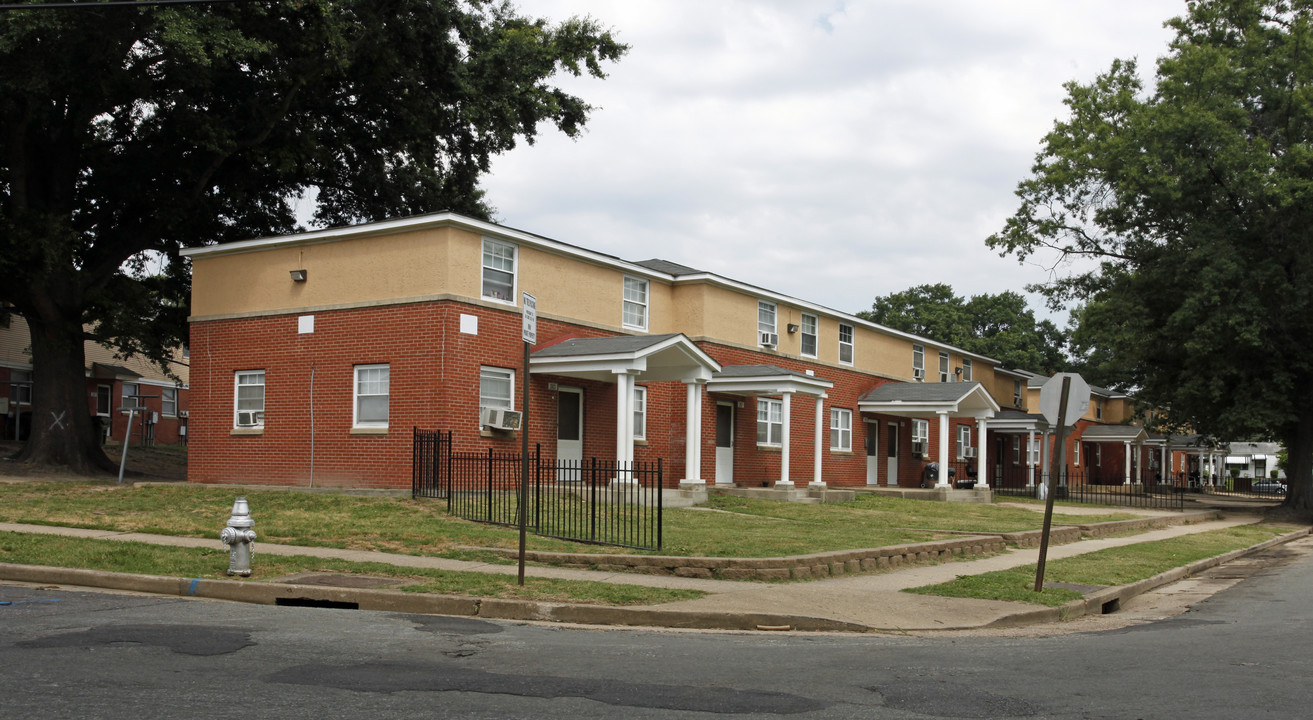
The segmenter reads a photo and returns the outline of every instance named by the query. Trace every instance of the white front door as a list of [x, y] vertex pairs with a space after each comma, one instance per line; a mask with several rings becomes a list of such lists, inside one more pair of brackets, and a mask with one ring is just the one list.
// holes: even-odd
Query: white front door
[[866, 429], [865, 447], [866, 455], [866, 484], [872, 486], [878, 485], [878, 422], [866, 422]]
[[582, 479], [581, 467], [583, 456], [583, 391], [579, 388], [560, 387], [558, 391], [558, 415], [557, 460], [561, 468], [558, 472], [558, 481], [576, 481]]
[[716, 456], [715, 483], [720, 484], [729, 484], [733, 482], [734, 439], [734, 405], [729, 403], [716, 403]]
[[888, 448], [887, 455], [887, 485], [894, 487], [899, 485], [898, 474], [898, 469], [899, 425], [895, 422], [889, 422], [886, 443]]

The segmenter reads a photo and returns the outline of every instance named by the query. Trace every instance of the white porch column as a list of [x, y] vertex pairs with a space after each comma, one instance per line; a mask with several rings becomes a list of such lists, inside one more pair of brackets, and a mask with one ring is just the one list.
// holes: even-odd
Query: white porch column
[[949, 467], [948, 462], [950, 449], [949, 438], [949, 419], [947, 411], [939, 411], [939, 431], [938, 454], [939, 476], [935, 487], [951, 487], [948, 478]]
[[977, 482], [976, 487], [981, 488], [985, 488], [989, 487], [986, 456], [987, 438], [987, 419], [980, 417], [977, 421], [977, 450], [976, 454], [977, 472]]
[[823, 393], [815, 397], [815, 407], [816, 411], [814, 447], [814, 466], [813, 477], [810, 487], [823, 490], [827, 485], [822, 479], [823, 428], [825, 428], [823, 400], [827, 396]]
[[1165, 441], [1160, 452], [1160, 469], [1161, 481], [1171, 483], [1171, 476], [1168, 465], [1168, 458], [1169, 454], [1167, 444]]
[[701, 476], [702, 465], [701, 461], [702, 405], [704, 380], [695, 380], [686, 383], [686, 437], [685, 478], [681, 481], [681, 485], [705, 485], [706, 481]]
[[781, 470], [780, 478], [776, 485], [791, 488], [795, 485], [790, 479], [790, 473], [789, 469], [790, 459], [791, 429], [791, 392], [783, 392], [782, 397], [782, 437]]
[[1136, 443], [1135, 448], [1135, 484], [1143, 484], [1145, 472], [1144, 469], [1144, 447], [1142, 443]]
[[616, 420], [616, 462], [622, 465], [617, 480], [632, 481], [632, 474], [626, 471], [633, 458], [633, 416], [632, 399], [634, 388], [634, 376], [628, 370], [616, 370], [615, 374], [617, 379]]
[[1051, 433], [1046, 431], [1041, 434], [1040, 482], [1047, 486], [1050, 473], [1051, 463], [1050, 459], [1051, 455], [1051, 451], [1050, 447], [1051, 441]]
[[1034, 444], [1035, 432], [1033, 428], [1027, 430], [1027, 442], [1024, 451], [1025, 463], [1027, 467], [1028, 479], [1028, 487], [1035, 487], [1035, 467], [1032, 458], [1031, 450]]
[[1129, 441], [1124, 441], [1124, 485], [1128, 485], [1131, 484], [1131, 465], [1132, 461], [1131, 444]]

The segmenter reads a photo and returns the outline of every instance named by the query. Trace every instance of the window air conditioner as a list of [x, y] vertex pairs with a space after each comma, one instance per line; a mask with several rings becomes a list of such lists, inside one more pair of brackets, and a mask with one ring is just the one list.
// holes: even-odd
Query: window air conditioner
[[926, 443], [922, 441], [912, 443], [912, 451], [913, 455], [918, 456], [923, 456], [925, 453], [925, 447]]
[[779, 339], [777, 333], [769, 332], [760, 332], [760, 343], [762, 346], [774, 348], [778, 345]]
[[237, 426], [241, 428], [258, 427], [262, 425], [263, 419], [263, 411], [237, 411]]
[[923, 381], [925, 376], [924, 368], [913, 368], [913, 379], [919, 381]]
[[966, 459], [971, 459], [976, 457], [976, 447], [965, 447], [963, 450], [963, 457]]
[[482, 407], [480, 414], [480, 425], [501, 430], [515, 430], [519, 429], [522, 417], [520, 412], [503, 408]]

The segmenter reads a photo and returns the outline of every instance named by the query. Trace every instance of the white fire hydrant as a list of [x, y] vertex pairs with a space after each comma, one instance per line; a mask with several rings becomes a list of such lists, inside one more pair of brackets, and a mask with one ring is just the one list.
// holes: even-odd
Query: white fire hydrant
[[250, 515], [247, 500], [243, 497], [238, 497], [233, 505], [232, 514], [220, 536], [221, 542], [228, 548], [230, 555], [230, 563], [227, 575], [250, 576], [254, 541], [257, 535], [251, 528], [254, 522]]

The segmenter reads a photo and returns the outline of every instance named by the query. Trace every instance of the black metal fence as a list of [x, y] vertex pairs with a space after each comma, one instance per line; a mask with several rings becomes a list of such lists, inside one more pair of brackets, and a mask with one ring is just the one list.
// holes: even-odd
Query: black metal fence
[[[1123, 479], [1121, 484], [1099, 484], [1088, 481], [1096, 479], [1083, 472], [1066, 473], [1055, 492], [1055, 499], [1074, 502], [1126, 507], [1137, 507], [1167, 510], [1183, 510], [1185, 489], [1150, 477], [1139, 483], [1125, 484]], [[1043, 476], [1037, 469], [1034, 486], [1023, 485], [1019, 487], [1011, 485], [993, 487], [994, 494], [999, 496], [1042, 498], [1040, 490]]]
[[[542, 457], [541, 446], [536, 446], [529, 456], [529, 480], [526, 509], [528, 529], [538, 535], [587, 543], [656, 550], [662, 547], [662, 488], [663, 470], [662, 461], [623, 463], [593, 459], [582, 461], [555, 460]], [[492, 451], [466, 452], [453, 450], [451, 431], [427, 431], [414, 429], [412, 496], [445, 499], [451, 514], [477, 522], [514, 526], [519, 524], [519, 493], [523, 462], [521, 454]]]

